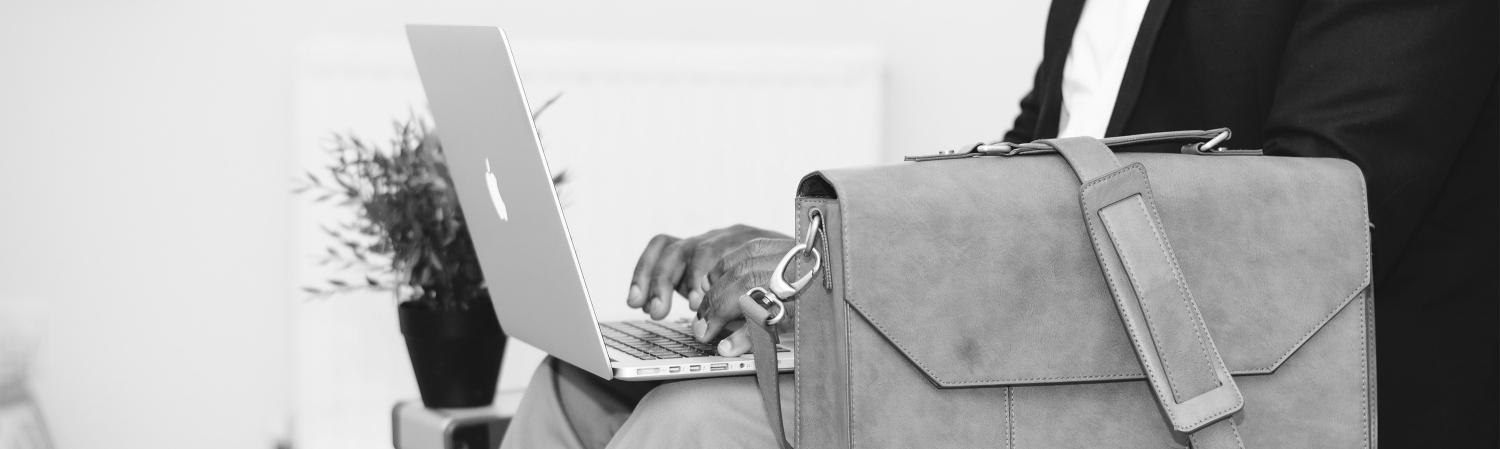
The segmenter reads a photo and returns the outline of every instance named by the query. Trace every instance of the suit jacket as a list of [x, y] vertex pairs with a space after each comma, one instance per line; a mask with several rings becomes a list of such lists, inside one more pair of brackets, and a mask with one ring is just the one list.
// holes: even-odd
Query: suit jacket
[[[1358, 164], [1367, 178], [1376, 289], [1379, 432], [1387, 447], [1495, 447], [1499, 445], [1500, 339], [1500, 117], [1496, 113], [1500, 95], [1500, 11], [1495, 0], [1152, 0], [1146, 11], [1107, 130], [1108, 136], [1186, 129], [1232, 128], [1231, 148], [1263, 148], [1269, 155], [1345, 158]], [[1063, 66], [1085, 0], [1054, 0], [1047, 21], [1043, 60], [1006, 141], [1024, 142], [1057, 136]], [[1145, 151], [1177, 151], [1175, 147]]]

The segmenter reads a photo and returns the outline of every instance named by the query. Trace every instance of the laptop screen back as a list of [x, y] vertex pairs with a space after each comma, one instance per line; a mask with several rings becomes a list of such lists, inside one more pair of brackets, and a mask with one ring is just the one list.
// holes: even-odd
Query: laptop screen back
[[503, 33], [495, 27], [407, 25], [407, 34], [455, 186], [502, 329], [508, 334], [606, 379], [613, 376], [594, 314], [523, 91]]

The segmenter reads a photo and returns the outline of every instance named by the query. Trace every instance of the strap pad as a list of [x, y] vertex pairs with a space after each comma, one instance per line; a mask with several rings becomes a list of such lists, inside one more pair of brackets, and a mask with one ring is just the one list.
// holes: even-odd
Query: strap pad
[[1145, 167], [1138, 163], [1120, 169], [1110, 149], [1095, 138], [1078, 137], [1042, 141], [1058, 150], [1082, 180], [1081, 201], [1090, 237], [1123, 321], [1156, 396], [1176, 431], [1190, 434], [1201, 433], [1203, 438], [1194, 437], [1195, 447], [1241, 447], [1238, 436], [1228, 416], [1241, 409], [1244, 401], [1217, 351], [1174, 256], [1166, 232], [1159, 219]]

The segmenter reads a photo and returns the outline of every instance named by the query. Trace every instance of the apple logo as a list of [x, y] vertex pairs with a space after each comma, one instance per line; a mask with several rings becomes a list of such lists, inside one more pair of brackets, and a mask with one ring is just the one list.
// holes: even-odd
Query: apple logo
[[486, 180], [489, 190], [490, 197], [499, 216], [502, 221], [508, 221], [508, 216], [506, 207], [498, 190], [498, 184], [496, 179], [490, 169], [489, 159], [485, 158], [486, 170]]

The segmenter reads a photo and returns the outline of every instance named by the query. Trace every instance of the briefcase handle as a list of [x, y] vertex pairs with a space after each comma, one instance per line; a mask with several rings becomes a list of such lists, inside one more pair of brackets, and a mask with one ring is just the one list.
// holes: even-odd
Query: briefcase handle
[[[1227, 127], [1207, 130], [1194, 130], [1163, 132], [1105, 138], [1099, 140], [1112, 150], [1135, 146], [1171, 143], [1185, 143], [1181, 150], [1184, 154], [1207, 155], [1263, 155], [1261, 150], [1226, 149], [1217, 146], [1232, 137], [1232, 133]], [[1037, 142], [1018, 144], [1007, 142], [979, 142], [936, 154], [904, 157], [908, 161], [925, 161], [985, 156], [1010, 156], [1049, 153], [1057, 152], [1053, 147]]]

